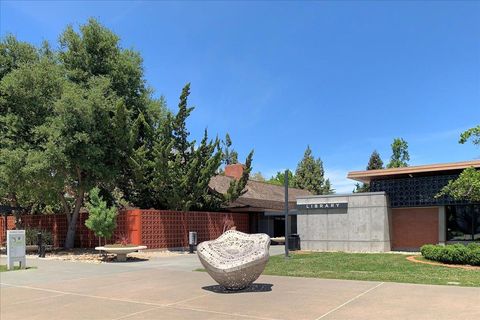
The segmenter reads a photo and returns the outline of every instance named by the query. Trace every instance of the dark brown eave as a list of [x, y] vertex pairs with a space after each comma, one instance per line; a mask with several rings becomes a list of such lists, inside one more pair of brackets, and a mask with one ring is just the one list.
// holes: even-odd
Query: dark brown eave
[[417, 175], [425, 175], [434, 173], [441, 174], [458, 173], [467, 168], [470, 167], [480, 168], [480, 160], [474, 160], [470, 161], [437, 164], [414, 166], [406, 167], [375, 170], [353, 171], [348, 173], [347, 178], [361, 182], [368, 183], [372, 180], [393, 178], [397, 177]]

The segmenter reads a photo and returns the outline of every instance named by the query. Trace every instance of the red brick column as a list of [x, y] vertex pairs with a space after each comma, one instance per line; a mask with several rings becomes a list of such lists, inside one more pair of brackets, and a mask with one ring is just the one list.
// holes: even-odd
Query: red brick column
[[126, 232], [129, 239], [130, 243], [137, 245], [142, 245], [142, 210], [138, 209], [133, 210], [128, 210], [126, 213]]

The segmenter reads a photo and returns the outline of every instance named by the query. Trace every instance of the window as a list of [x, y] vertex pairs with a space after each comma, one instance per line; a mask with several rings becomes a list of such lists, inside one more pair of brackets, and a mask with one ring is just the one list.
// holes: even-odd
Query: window
[[452, 241], [469, 241], [480, 240], [480, 205], [457, 205], [455, 206], [446, 206], [447, 240]]

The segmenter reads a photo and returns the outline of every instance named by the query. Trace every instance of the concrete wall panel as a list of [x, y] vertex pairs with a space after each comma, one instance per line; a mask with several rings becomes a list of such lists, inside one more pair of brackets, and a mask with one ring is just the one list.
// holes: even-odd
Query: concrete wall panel
[[374, 252], [390, 251], [390, 227], [388, 199], [384, 192], [362, 194], [317, 196], [298, 199], [296, 204], [319, 204], [348, 202], [348, 209], [324, 209], [320, 210], [302, 209], [297, 217], [298, 230], [301, 240], [302, 249], [308, 250], [331, 251]]

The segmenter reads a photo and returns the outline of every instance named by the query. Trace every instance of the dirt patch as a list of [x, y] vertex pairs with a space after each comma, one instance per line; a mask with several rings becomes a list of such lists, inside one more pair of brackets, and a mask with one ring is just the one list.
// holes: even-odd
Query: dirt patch
[[[73, 249], [71, 250], [57, 250], [47, 253], [44, 259], [51, 260], [58, 260], [97, 264], [101, 263], [114, 262], [116, 261], [116, 254], [105, 254], [93, 249]], [[187, 254], [182, 251], [173, 251], [163, 250], [161, 251], [153, 251], [135, 252], [128, 254], [127, 261], [132, 262], [139, 261], [143, 261], [165, 257]], [[28, 256], [33, 258], [39, 255], [33, 254]]]
[[424, 264], [442, 266], [452, 268], [456, 268], [468, 270], [480, 270], [480, 266], [460, 265], [451, 264], [447, 264], [439, 262], [421, 260], [417, 259], [421, 256], [416, 255], [418, 256], [408, 256], [406, 259], [411, 262]]

